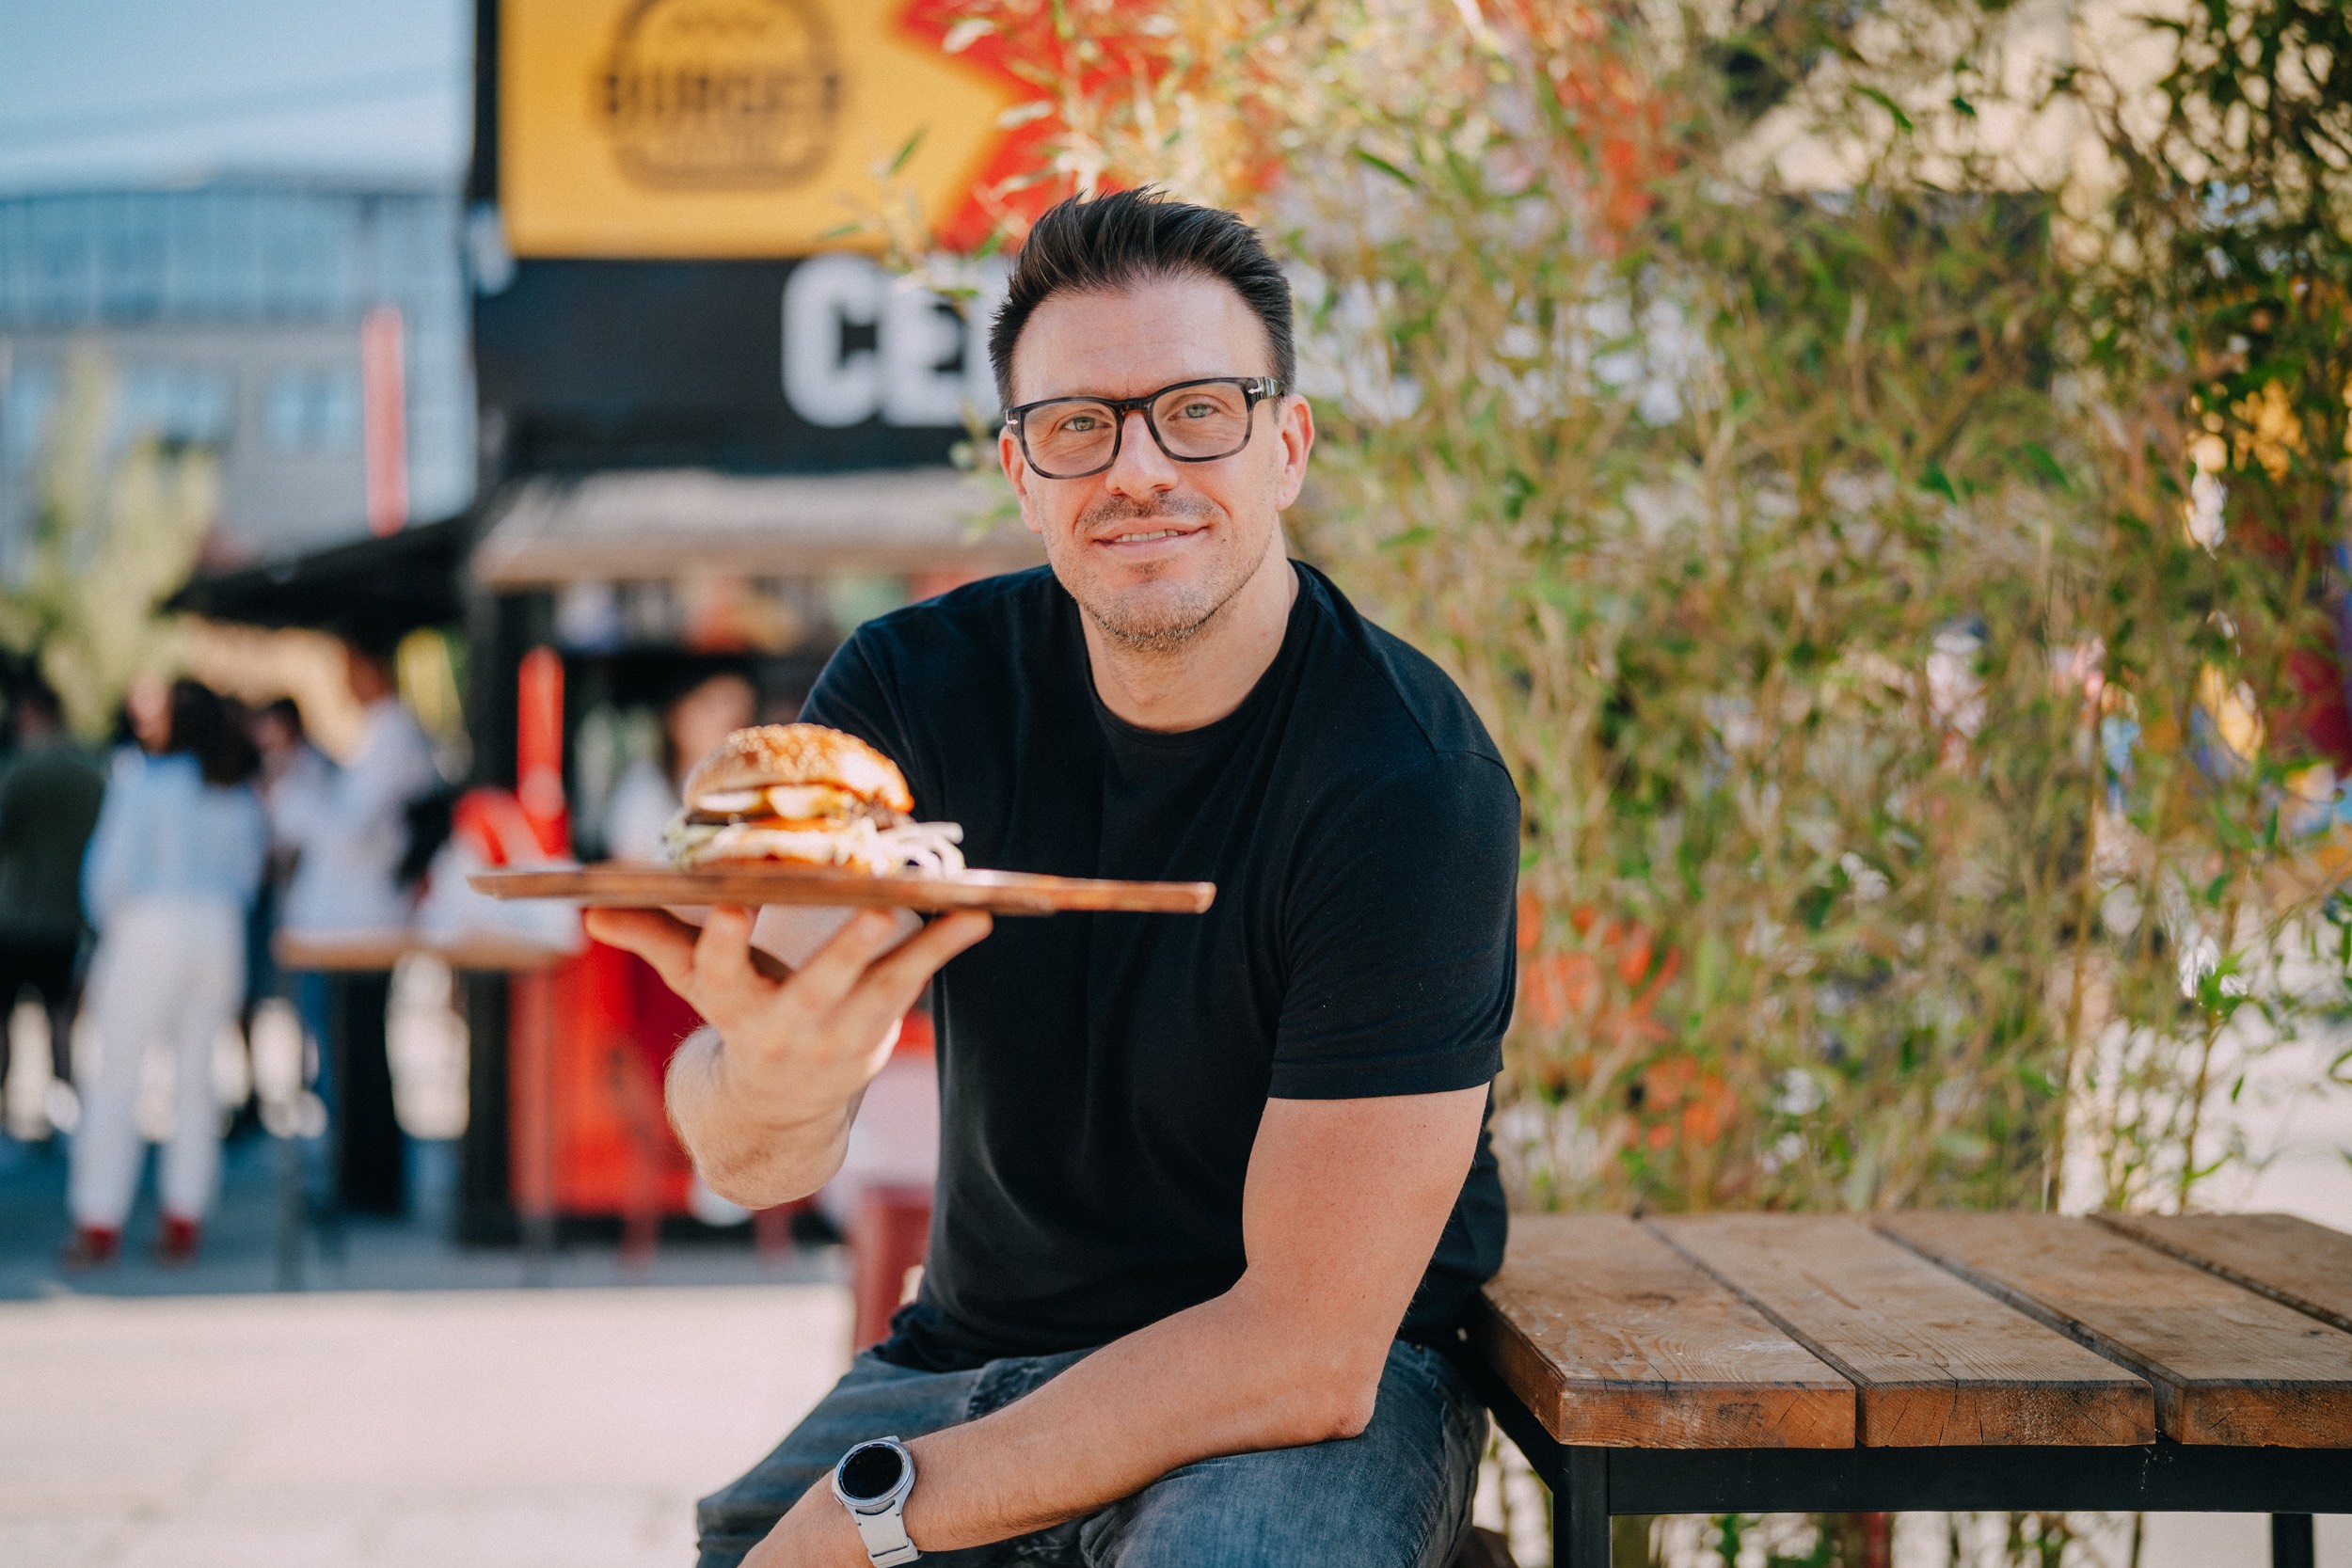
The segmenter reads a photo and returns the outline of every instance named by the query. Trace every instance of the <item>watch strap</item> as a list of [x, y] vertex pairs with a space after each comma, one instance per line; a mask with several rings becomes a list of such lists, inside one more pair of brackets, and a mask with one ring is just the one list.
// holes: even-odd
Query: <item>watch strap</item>
[[850, 1511], [870, 1561], [878, 1568], [896, 1568], [916, 1561], [920, 1556], [902, 1525], [902, 1503], [894, 1502], [887, 1510], [870, 1513]]

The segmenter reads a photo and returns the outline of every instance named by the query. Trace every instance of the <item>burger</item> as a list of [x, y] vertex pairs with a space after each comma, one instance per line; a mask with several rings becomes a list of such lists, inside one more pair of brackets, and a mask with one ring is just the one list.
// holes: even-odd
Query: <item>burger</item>
[[797, 723], [736, 730], [689, 772], [682, 788], [684, 807], [663, 835], [672, 863], [683, 867], [773, 863], [846, 867], [880, 876], [908, 872], [947, 876], [963, 869], [957, 824], [914, 822], [913, 797], [898, 766], [860, 738], [822, 725]]

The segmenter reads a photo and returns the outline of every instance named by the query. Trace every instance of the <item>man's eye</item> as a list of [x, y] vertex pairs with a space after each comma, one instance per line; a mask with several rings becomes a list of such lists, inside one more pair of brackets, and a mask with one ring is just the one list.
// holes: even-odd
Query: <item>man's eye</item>
[[1215, 403], [1204, 400], [1196, 400], [1183, 404], [1178, 411], [1178, 418], [1188, 420], [1197, 420], [1214, 418], [1221, 411]]
[[1053, 433], [1062, 435], [1082, 435], [1097, 433], [1103, 426], [1102, 416], [1095, 412], [1084, 412], [1065, 416], [1055, 424]]

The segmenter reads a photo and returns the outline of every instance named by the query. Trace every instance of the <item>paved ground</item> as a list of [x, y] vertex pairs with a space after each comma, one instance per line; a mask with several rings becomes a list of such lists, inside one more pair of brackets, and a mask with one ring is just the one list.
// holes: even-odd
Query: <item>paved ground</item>
[[847, 1359], [848, 1304], [838, 1249], [819, 1248], [764, 1261], [739, 1237], [663, 1247], [650, 1271], [627, 1272], [612, 1247], [570, 1246], [551, 1262], [547, 1288], [522, 1289], [523, 1261], [513, 1248], [460, 1249], [446, 1241], [447, 1150], [426, 1147], [415, 1167], [421, 1212], [407, 1223], [353, 1222], [339, 1258], [306, 1248], [306, 1293], [276, 1293], [276, 1147], [261, 1137], [228, 1147], [222, 1199], [199, 1264], [167, 1271], [149, 1260], [152, 1191], [133, 1217], [125, 1258], [109, 1269], [68, 1277], [55, 1263], [64, 1232], [61, 1151], [0, 1138], [0, 1568], [683, 1568], [692, 1560], [691, 1501], [754, 1462], [829, 1385]]
[[837, 1285], [385, 1292], [133, 1300], [72, 1297], [0, 1306], [0, 1563], [36, 1568], [683, 1568], [691, 1561], [691, 1499], [748, 1465], [820, 1395], [846, 1359], [847, 1295]]

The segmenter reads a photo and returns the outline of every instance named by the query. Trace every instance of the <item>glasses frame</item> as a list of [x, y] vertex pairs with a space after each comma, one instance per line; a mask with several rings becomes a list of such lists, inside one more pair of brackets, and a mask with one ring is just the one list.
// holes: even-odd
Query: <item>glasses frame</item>
[[[1281, 381], [1277, 377], [1216, 376], [1185, 379], [1135, 398], [1118, 399], [1099, 396], [1076, 395], [1039, 400], [1005, 410], [1004, 422], [1014, 433], [1027, 467], [1041, 478], [1069, 480], [1091, 477], [1114, 467], [1122, 450], [1128, 414], [1140, 413], [1155, 445], [1172, 462], [1196, 463], [1220, 461], [1245, 451], [1254, 437], [1256, 405], [1285, 395]], [[1171, 392], [1202, 386], [1239, 387], [1246, 398], [1246, 425], [1240, 441], [1225, 452], [1188, 457], [1170, 451], [1152, 414], [1152, 405]], [[1086, 403], [1110, 409], [1115, 428], [1109, 453], [1100, 465], [1078, 472], [1059, 473], [1041, 467], [1030, 451], [1025, 422], [1031, 413], [1056, 404]]]

